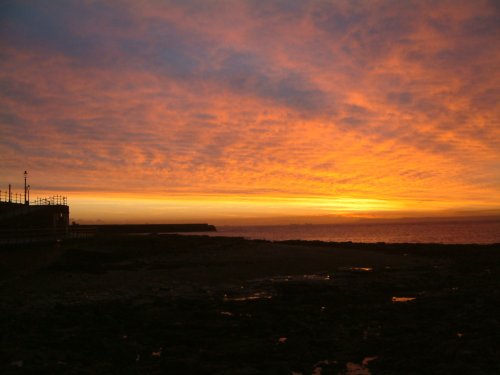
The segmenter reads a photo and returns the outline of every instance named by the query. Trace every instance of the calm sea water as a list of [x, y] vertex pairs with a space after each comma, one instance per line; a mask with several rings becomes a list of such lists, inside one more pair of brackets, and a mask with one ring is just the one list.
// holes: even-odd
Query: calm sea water
[[340, 242], [345, 242], [349, 241], [367, 243], [383, 242], [390, 243], [432, 243], [455, 244], [483, 244], [500, 243], [500, 221], [495, 222], [471, 222], [449, 223], [416, 223], [352, 224], [318, 225], [290, 225], [268, 226], [225, 226], [217, 227], [218, 232], [208, 235], [217, 236], [236, 236], [251, 239], [280, 240], [314, 240]]

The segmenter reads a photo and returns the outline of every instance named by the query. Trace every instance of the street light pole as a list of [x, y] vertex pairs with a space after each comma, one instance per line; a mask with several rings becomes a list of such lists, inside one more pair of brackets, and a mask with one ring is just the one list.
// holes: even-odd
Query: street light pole
[[28, 204], [27, 195], [27, 173], [28, 175], [27, 171], [24, 171], [24, 202], [26, 206]]

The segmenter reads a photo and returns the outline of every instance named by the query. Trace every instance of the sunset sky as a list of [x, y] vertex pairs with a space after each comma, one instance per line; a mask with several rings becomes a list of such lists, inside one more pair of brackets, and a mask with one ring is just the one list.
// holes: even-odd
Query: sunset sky
[[28, 170], [32, 198], [56, 194], [67, 195], [72, 217], [81, 222], [209, 222], [213, 224], [287, 222], [327, 222], [352, 217], [383, 217], [478, 215], [500, 213], [500, 1], [307, 1], [303, 0], [163, 1], [0, 1], [0, 190], [5, 191], [10, 182], [18, 193], [22, 191], [24, 170]]

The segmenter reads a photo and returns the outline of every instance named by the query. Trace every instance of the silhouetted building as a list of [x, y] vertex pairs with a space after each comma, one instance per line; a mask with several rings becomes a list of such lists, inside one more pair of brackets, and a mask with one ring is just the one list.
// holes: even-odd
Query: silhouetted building
[[62, 232], [67, 231], [69, 223], [69, 206], [65, 204], [53, 204], [27, 205], [20, 203], [4, 202], [0, 202], [0, 226], [4, 229], [20, 228], [31, 229], [44, 229]]
[[69, 222], [69, 208], [66, 197], [60, 196], [54, 196], [47, 198], [37, 199], [30, 204], [29, 195], [29, 186], [26, 182], [28, 172], [24, 171], [24, 195], [20, 194], [13, 194], [10, 185], [8, 191], [0, 191], [0, 231], [10, 231], [14, 230], [20, 233], [24, 231], [28, 235], [30, 231], [42, 231], [62, 234], [68, 232]]

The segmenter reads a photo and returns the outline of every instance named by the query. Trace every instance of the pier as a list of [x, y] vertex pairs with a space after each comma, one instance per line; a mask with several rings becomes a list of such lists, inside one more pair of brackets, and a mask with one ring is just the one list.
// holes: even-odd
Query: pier
[[67, 196], [55, 195], [47, 197], [38, 197], [30, 202], [30, 187], [27, 183], [27, 171], [24, 171], [24, 194], [12, 191], [12, 186], [8, 184], [8, 190], [0, 190], [0, 247], [51, 242], [57, 242], [68, 239], [83, 239], [103, 234], [151, 234], [217, 231], [213, 225], [196, 223], [192, 224], [120, 224], [98, 225], [87, 225], [69, 224], [69, 208]]

